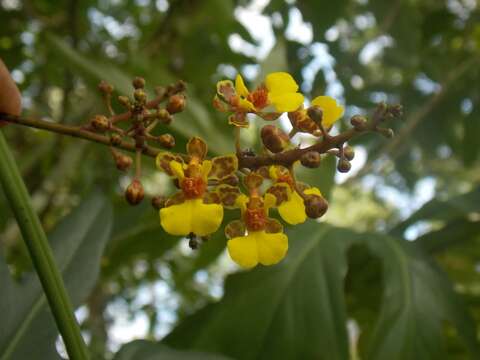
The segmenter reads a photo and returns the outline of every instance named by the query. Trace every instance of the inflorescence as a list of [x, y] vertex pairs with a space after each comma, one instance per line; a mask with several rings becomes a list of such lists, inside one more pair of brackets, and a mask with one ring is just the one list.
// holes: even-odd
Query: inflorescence
[[[344, 110], [332, 97], [320, 96], [313, 99], [309, 107], [304, 108], [304, 96], [298, 92], [298, 85], [289, 73], [282, 72], [267, 74], [263, 83], [251, 91], [245, 85], [241, 76], [237, 75], [235, 82], [225, 80], [218, 82], [213, 104], [216, 109], [227, 114], [234, 131], [235, 143], [234, 153], [208, 158], [208, 144], [198, 136], [190, 138], [186, 147], [186, 153], [174, 152], [175, 140], [171, 134], [152, 135], [159, 124], [168, 125], [174, 120], [175, 114], [182, 112], [186, 107], [185, 83], [181, 81], [167, 87], [156, 87], [156, 97], [149, 101], [145, 89], [145, 79], [137, 77], [133, 81], [133, 100], [123, 95], [116, 98], [125, 111], [115, 115], [112, 105], [113, 87], [104, 81], [99, 84], [109, 115], [95, 115], [86, 125], [78, 127], [49, 124], [40, 120], [33, 120], [2, 114], [1, 118], [7, 121], [79, 137], [109, 145], [117, 168], [126, 172], [135, 162], [135, 174], [125, 193], [126, 200], [132, 205], [138, 204], [145, 198], [141, 177], [141, 154], [156, 157], [156, 167], [171, 178], [178, 191], [168, 197], [158, 195], [152, 199], [152, 205], [159, 210], [161, 226], [167, 233], [188, 238], [190, 247], [195, 248], [221, 227], [225, 210], [240, 209], [240, 218], [225, 225], [228, 252], [233, 260], [242, 267], [251, 268], [260, 263], [264, 265], [276, 264], [285, 257], [288, 247], [288, 239], [279, 220], [269, 216], [274, 208], [282, 220], [289, 225], [301, 224], [309, 218], [318, 219], [326, 213], [329, 205], [320, 190], [300, 181], [295, 174], [295, 167], [319, 168], [325, 156], [338, 157], [337, 168], [340, 172], [349, 172], [355, 151], [346, 143], [356, 135], [366, 132], [376, 132], [388, 138], [393, 136], [393, 130], [382, 125], [385, 121], [401, 116], [401, 106], [379, 104], [370, 119], [356, 114], [350, 120], [352, 128], [336, 135], [331, 134], [332, 125], [343, 116]], [[259, 153], [241, 147], [240, 130], [249, 127], [249, 120], [253, 115], [268, 122], [276, 121], [285, 112], [293, 128], [288, 134], [272, 123], [264, 125], [259, 132], [264, 149]], [[307, 133], [314, 139], [312, 145], [301, 147], [292, 143], [292, 137], [298, 133]], [[119, 149], [137, 153], [134, 160]]]

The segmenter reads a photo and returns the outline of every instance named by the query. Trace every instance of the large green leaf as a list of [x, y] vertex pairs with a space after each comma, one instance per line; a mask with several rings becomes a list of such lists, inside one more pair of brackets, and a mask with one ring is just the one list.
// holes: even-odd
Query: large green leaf
[[113, 359], [116, 360], [131, 360], [135, 359], [148, 360], [220, 360], [228, 360], [229, 358], [219, 355], [200, 352], [180, 351], [172, 349], [164, 345], [142, 340], [137, 340], [123, 346]]
[[472, 354], [479, 356], [475, 325], [447, 278], [414, 244], [377, 234], [358, 234], [351, 231], [311, 222], [289, 232], [291, 246], [287, 258], [278, 266], [253, 270], [232, 275], [226, 281], [225, 296], [219, 303], [210, 305], [184, 320], [165, 340], [168, 345], [179, 348], [218, 352], [240, 359], [289, 359], [294, 358], [349, 359], [346, 323], [348, 318], [345, 307], [344, 290], [344, 280], [348, 267], [345, 253], [354, 244], [366, 246], [373, 255], [379, 258], [383, 266], [383, 295], [378, 320], [368, 344], [367, 359], [438, 359], [442, 354], [442, 337], [443, 321], [448, 321], [456, 328], [459, 335], [467, 345]]
[[[101, 194], [95, 193], [85, 201], [61, 222], [49, 236], [57, 264], [63, 276], [69, 294], [74, 305], [78, 306], [90, 292], [96, 281], [100, 267], [100, 259], [105, 245], [110, 235], [112, 219], [112, 211], [110, 205]], [[10, 275], [7, 265], [1, 260], [0, 265], [0, 282], [2, 289], [0, 300], [0, 309], [2, 316], [0, 331], [0, 359], [55, 359], [59, 357], [55, 349], [55, 341], [58, 333], [37, 276], [33, 273], [27, 276], [19, 282], [15, 282]]]

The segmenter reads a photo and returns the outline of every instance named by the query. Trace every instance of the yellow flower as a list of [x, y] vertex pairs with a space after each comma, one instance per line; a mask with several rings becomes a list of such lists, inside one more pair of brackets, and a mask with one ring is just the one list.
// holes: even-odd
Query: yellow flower
[[232, 260], [242, 267], [247, 268], [251, 268], [255, 266], [259, 263], [265, 265], [272, 265], [277, 263], [285, 257], [288, 249], [288, 238], [283, 232], [283, 228], [279, 222], [268, 217], [269, 208], [275, 205], [277, 199], [271, 194], [266, 194], [262, 197], [255, 193], [248, 197], [242, 194], [237, 199], [237, 207], [241, 208], [242, 216], [242, 221], [235, 221], [226, 226], [226, 234], [231, 238], [227, 243], [227, 249]]
[[340, 105], [337, 104], [336, 100], [331, 97], [327, 96], [319, 96], [312, 100], [311, 105], [319, 106], [322, 110], [323, 113], [322, 124], [325, 128], [329, 128], [342, 116], [344, 112], [344, 108]]
[[[271, 166], [269, 169], [269, 175], [275, 184], [266, 191], [273, 194], [277, 197], [277, 208], [282, 219], [292, 225], [296, 225], [306, 221], [307, 217], [305, 209], [304, 200], [297, 190], [293, 178], [288, 170], [288, 169], [278, 166]], [[321, 192], [318, 188], [312, 187], [301, 190], [304, 195], [317, 195], [321, 196]]]
[[192, 233], [201, 236], [205, 236], [218, 230], [223, 220], [223, 206], [212, 201], [213, 195], [208, 192], [208, 178], [223, 179], [235, 172], [238, 166], [236, 159], [231, 156], [225, 156], [212, 159], [212, 161], [204, 159], [207, 153], [207, 147], [204, 141], [197, 137], [193, 137], [187, 144], [187, 152], [190, 157], [189, 162], [185, 163], [181, 157], [167, 152], [160, 153], [156, 159], [157, 167], [178, 180], [178, 184], [181, 191], [175, 194], [168, 199], [165, 207], [160, 210], [160, 222], [165, 231], [173, 235], [185, 236]]
[[249, 91], [244, 82], [242, 76], [238, 74], [235, 80], [235, 84], [228, 80], [224, 80], [217, 83], [217, 95], [214, 99], [214, 106], [221, 111], [229, 111], [221, 103], [220, 99], [223, 99], [226, 103], [230, 105], [230, 111], [238, 114], [230, 120], [234, 124], [238, 123], [238, 126], [245, 126], [244, 113], [256, 113], [260, 116], [268, 120], [274, 120], [278, 115], [272, 118], [272, 114], [260, 113], [261, 110], [272, 104], [277, 112], [288, 112], [297, 110], [303, 103], [304, 98], [302, 94], [297, 92], [298, 86], [290, 74], [283, 72], [276, 72], [267, 75], [264, 83], [260, 84], [254, 91]]

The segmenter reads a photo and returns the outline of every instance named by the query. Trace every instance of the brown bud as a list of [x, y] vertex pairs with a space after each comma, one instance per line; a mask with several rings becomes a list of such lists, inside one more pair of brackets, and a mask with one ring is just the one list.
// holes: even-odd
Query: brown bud
[[264, 145], [267, 149], [274, 153], [282, 152], [289, 144], [289, 138], [287, 134], [286, 134], [280, 129], [273, 125], [265, 125], [261, 130], [261, 138]]
[[131, 166], [133, 162], [132, 158], [129, 156], [123, 154], [119, 154], [115, 156], [115, 161], [117, 169], [121, 171], [127, 171]]
[[167, 149], [170, 149], [174, 147], [175, 145], [175, 138], [170, 134], [163, 134], [157, 137], [158, 141], [161, 145], [163, 147]]
[[183, 111], [186, 105], [186, 100], [184, 95], [180, 94], [176, 94], [169, 97], [168, 102], [166, 108], [169, 113], [172, 114], [178, 113]]
[[133, 87], [136, 89], [143, 89], [145, 86], [145, 79], [141, 77], [135, 77], [133, 81], [132, 82]]
[[113, 145], [117, 146], [121, 144], [122, 142], [122, 136], [118, 134], [115, 133], [110, 135], [110, 143]]
[[111, 94], [113, 91], [113, 86], [107, 83], [107, 82], [103, 80], [99, 83], [98, 88], [101, 92], [102, 92], [106, 94]]
[[129, 107], [131, 105], [130, 100], [127, 96], [125, 96], [121, 95], [123, 96], [118, 96], [118, 101], [121, 105], [125, 107]]
[[306, 215], [310, 218], [316, 219], [324, 215], [328, 209], [328, 202], [321, 196], [311, 194], [313, 195], [307, 195], [305, 201], [304, 199], [305, 209]]
[[105, 116], [101, 115], [97, 115], [92, 119], [91, 120], [91, 124], [94, 129], [100, 131], [105, 131], [109, 129], [110, 127], [110, 120]]
[[127, 187], [125, 194], [126, 200], [132, 205], [136, 205], [140, 203], [143, 200], [144, 196], [144, 191], [143, 187], [141, 183], [138, 179], [134, 179], [131, 184]]
[[352, 117], [350, 121], [353, 127], [358, 131], [362, 131], [366, 130], [367, 126], [367, 120], [364, 116], [358, 115], [356, 115]]
[[309, 107], [307, 111], [308, 116], [316, 123], [320, 125], [323, 119], [323, 112], [321, 108], [318, 106], [314, 105], [310, 107]]
[[136, 89], [134, 92], [134, 96], [135, 100], [141, 103], [145, 103], [146, 102], [146, 98], [147, 96], [144, 90], [142, 89]]
[[348, 172], [351, 168], [351, 163], [346, 159], [340, 159], [337, 166], [338, 171], [344, 173]]
[[394, 133], [392, 129], [390, 128], [378, 128], [375, 130], [384, 136], [384, 137], [389, 138], [389, 139], [394, 137]]
[[165, 109], [159, 109], [157, 112], [157, 116], [159, 120], [163, 123], [167, 125], [171, 123], [173, 120], [173, 118], [169, 112]]
[[164, 207], [166, 202], [166, 198], [162, 196], [156, 196], [152, 198], [151, 203], [154, 208], [158, 210], [159, 210]]
[[355, 153], [352, 147], [350, 146], [345, 146], [343, 150], [345, 158], [350, 161], [354, 159]]
[[301, 156], [300, 161], [302, 165], [308, 168], [316, 168], [320, 165], [321, 159], [321, 157], [319, 153], [315, 151], [309, 151]]

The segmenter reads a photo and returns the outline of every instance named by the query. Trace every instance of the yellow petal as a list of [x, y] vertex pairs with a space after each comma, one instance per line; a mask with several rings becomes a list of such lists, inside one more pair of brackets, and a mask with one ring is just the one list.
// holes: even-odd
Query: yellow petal
[[237, 94], [243, 97], [247, 97], [249, 94], [249, 92], [247, 88], [244, 83], [242, 76], [239, 74], [237, 74], [235, 82], [235, 89]]
[[237, 198], [235, 202], [235, 207], [237, 207], [241, 209], [242, 214], [244, 213], [247, 207], [247, 204], [249, 200], [248, 196], [247, 196], [244, 194], [240, 194]]
[[205, 178], [206, 179], [212, 168], [212, 162], [209, 160], [205, 160], [202, 162], [201, 169], [202, 174]]
[[257, 241], [258, 256], [258, 260], [261, 264], [266, 265], [272, 265], [277, 263], [282, 260], [285, 256], [287, 252], [288, 248], [288, 237], [283, 233], [265, 233], [264, 231], [252, 233], [252, 236], [255, 236]]
[[285, 257], [288, 249], [288, 237], [282, 233], [266, 233], [263, 231], [258, 232], [252, 232], [245, 236], [233, 238], [227, 242], [227, 246], [230, 257], [239, 265], [245, 268], [251, 268], [260, 263], [264, 265], [272, 265], [277, 263]]
[[277, 112], [292, 112], [297, 110], [303, 104], [304, 98], [302, 94], [298, 93], [290, 92], [292, 93], [285, 93], [277, 94], [275, 93], [269, 94], [269, 100], [274, 106]]
[[305, 189], [303, 192], [304, 194], [309, 195], [317, 195], [322, 196], [322, 195], [321, 191], [318, 188], [314, 187], [310, 187], [312, 188]]
[[276, 205], [277, 199], [274, 195], [270, 193], [266, 193], [264, 196], [264, 206], [267, 211], [268, 211], [268, 209], [273, 207]]
[[258, 264], [258, 255], [256, 238], [250, 235], [246, 236], [236, 237], [227, 241], [227, 246], [228, 252], [233, 261], [242, 267], [247, 268], [252, 268]]
[[265, 84], [269, 92], [273, 94], [294, 93], [299, 89], [297, 84], [291, 75], [285, 72], [274, 72], [276, 73], [271, 73], [266, 76]]
[[204, 204], [201, 199], [196, 199], [197, 204], [191, 208], [194, 215], [192, 222], [192, 232], [200, 236], [204, 236], [213, 233], [217, 231], [221, 224], [223, 219], [223, 207], [218, 204]]
[[278, 173], [277, 166], [271, 165], [273, 166], [270, 166], [268, 170], [269, 170], [269, 175], [272, 180], [277, 180], [278, 178]]
[[223, 206], [216, 204], [204, 204], [201, 198], [200, 199], [187, 200], [180, 204], [162, 208], [160, 211], [160, 218], [161, 224], [165, 231], [173, 235], [184, 236], [193, 233], [199, 236], [204, 236], [217, 231], [223, 219]]
[[291, 194], [291, 198], [287, 201], [282, 203], [278, 208], [279, 213], [283, 220], [290, 224], [294, 225], [299, 224], [305, 222], [306, 218], [305, 207], [304, 202], [301, 196], [294, 190]]
[[239, 100], [239, 105], [240, 109], [241, 109], [245, 111], [254, 111], [256, 110], [252, 102], [248, 101], [248, 100], [241, 98]]
[[180, 162], [173, 160], [169, 162], [169, 165], [171, 170], [174, 176], [178, 178], [179, 179], [183, 179], [184, 177], [184, 173], [183, 164], [180, 163]]
[[311, 104], [318, 106], [322, 109], [323, 115], [322, 124], [327, 128], [331, 127], [335, 121], [336, 122], [344, 113], [344, 108], [340, 105], [337, 104], [336, 100], [331, 97], [327, 96], [319, 96], [313, 99]]

